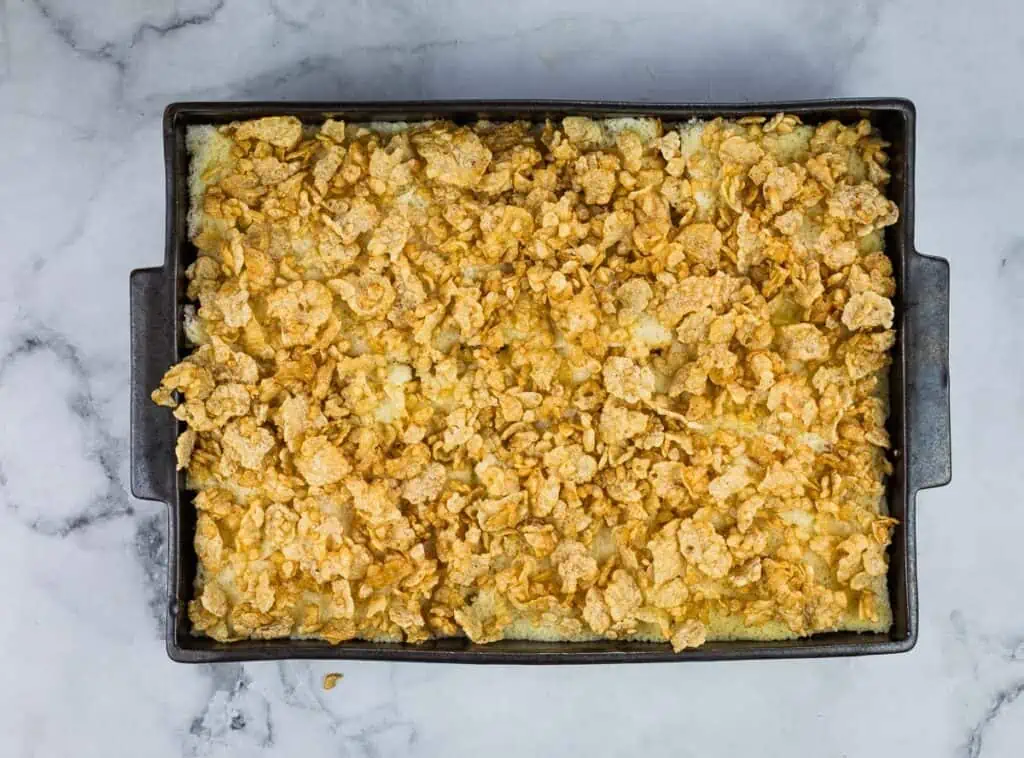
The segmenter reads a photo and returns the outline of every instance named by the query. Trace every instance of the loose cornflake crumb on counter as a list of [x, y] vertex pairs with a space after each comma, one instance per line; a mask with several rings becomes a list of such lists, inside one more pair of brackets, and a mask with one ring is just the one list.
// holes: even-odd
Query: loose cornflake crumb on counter
[[893, 521], [885, 512], [887, 372], [893, 340], [893, 270], [883, 251], [883, 228], [897, 220], [897, 207], [885, 197], [887, 147], [868, 123], [805, 125], [792, 115], [670, 125], [653, 120], [567, 118], [560, 122], [359, 126], [331, 120], [316, 129], [287, 116], [192, 130], [192, 238], [200, 254], [187, 271], [192, 354], [170, 370], [152, 397], [188, 425], [175, 450], [195, 493], [198, 575], [189, 613], [196, 632], [221, 640], [287, 637], [419, 642], [436, 637], [663, 640], [679, 651], [717, 638], [778, 639], [837, 629], [883, 630], [891, 623], [885, 577]]

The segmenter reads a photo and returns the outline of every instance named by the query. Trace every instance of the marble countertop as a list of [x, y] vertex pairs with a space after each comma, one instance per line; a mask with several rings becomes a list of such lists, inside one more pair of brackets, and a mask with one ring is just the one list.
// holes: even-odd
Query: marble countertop
[[[1021, 756], [1024, 743], [1024, 513], [1024, 441], [1024, 236], [1022, 228], [1024, 13], [1014, 1], [871, 0], [833, 4], [812, 0], [701, 2], [549, 2], [257, 0], [0, 0], [0, 598], [1, 733], [4, 756], [296, 756], [608, 755]], [[468, 667], [345, 662], [188, 666], [172, 664], [164, 653], [165, 514], [158, 505], [134, 500], [128, 490], [128, 270], [161, 261], [165, 218], [160, 114], [170, 101], [201, 99], [328, 99], [564, 97], [651, 100], [732, 100], [885, 95], [909, 96], [919, 108], [916, 230], [919, 249], [949, 258], [952, 266], [951, 354], [954, 481], [919, 498], [920, 643], [909, 655], [840, 660], [555, 668]], [[331, 670], [346, 674], [336, 690], [322, 691], [321, 676]]]

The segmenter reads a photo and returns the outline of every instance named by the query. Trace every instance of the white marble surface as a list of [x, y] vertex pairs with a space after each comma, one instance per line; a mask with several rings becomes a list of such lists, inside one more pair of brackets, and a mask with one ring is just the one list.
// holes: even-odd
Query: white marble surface
[[[1015, 756], [1024, 756], [1024, 510], [1021, 506], [1024, 409], [1024, 232], [1022, 227], [1024, 11], [1016, 0], [887, 0], [833, 4], [815, 0], [704, 2], [522, 2], [265, 0], [0, 0], [0, 599], [0, 753], [4, 756], [391, 756], [518, 755]], [[951, 259], [954, 484], [920, 497], [921, 638], [913, 653], [894, 657], [822, 661], [545, 669], [339, 663], [182, 666], [166, 660], [162, 636], [166, 548], [163, 511], [127, 495], [128, 270], [161, 261], [164, 217], [160, 117], [167, 102], [184, 99], [534, 97], [720, 100], [872, 95], [910, 96], [919, 107], [918, 248]], [[330, 669], [346, 673], [337, 690], [322, 692], [319, 677]]]

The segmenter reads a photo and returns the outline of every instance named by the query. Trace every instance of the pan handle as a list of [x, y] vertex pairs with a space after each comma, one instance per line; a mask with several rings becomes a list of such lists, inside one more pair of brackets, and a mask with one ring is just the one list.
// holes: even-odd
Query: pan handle
[[905, 327], [907, 398], [909, 445], [908, 477], [911, 491], [945, 485], [951, 481], [951, 450], [949, 372], [949, 344], [950, 276], [948, 260], [913, 252], [907, 259], [907, 289], [913, 296], [905, 301]]
[[173, 491], [173, 477], [177, 475], [173, 467], [176, 427], [171, 411], [152, 402], [149, 395], [159, 384], [164, 373], [173, 361], [173, 333], [170, 328], [175, 322], [167, 272], [162, 267], [132, 270], [130, 277], [130, 330], [131, 336], [130, 371], [130, 422], [131, 490], [136, 498], [169, 502]]

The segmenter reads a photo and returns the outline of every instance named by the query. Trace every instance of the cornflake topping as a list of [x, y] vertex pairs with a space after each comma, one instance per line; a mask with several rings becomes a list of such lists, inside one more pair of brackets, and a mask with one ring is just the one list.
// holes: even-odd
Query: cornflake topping
[[189, 612], [195, 631], [217, 639], [300, 637], [408, 641], [465, 634], [478, 643], [510, 637], [662, 640], [679, 650], [723, 638], [777, 639], [836, 629], [885, 630], [891, 621], [885, 579], [893, 521], [884, 511], [886, 384], [894, 322], [892, 265], [882, 251], [882, 229], [898, 217], [886, 195], [886, 147], [868, 123], [808, 125], [781, 113], [773, 118], [669, 125], [640, 120], [454, 124], [443, 122], [371, 128], [331, 120], [314, 130], [289, 117], [265, 118], [190, 134], [197, 177], [192, 195], [197, 259], [188, 269], [188, 296], [198, 305], [185, 324], [196, 350], [168, 372], [152, 397], [186, 424], [175, 453], [195, 493], [198, 578]]

